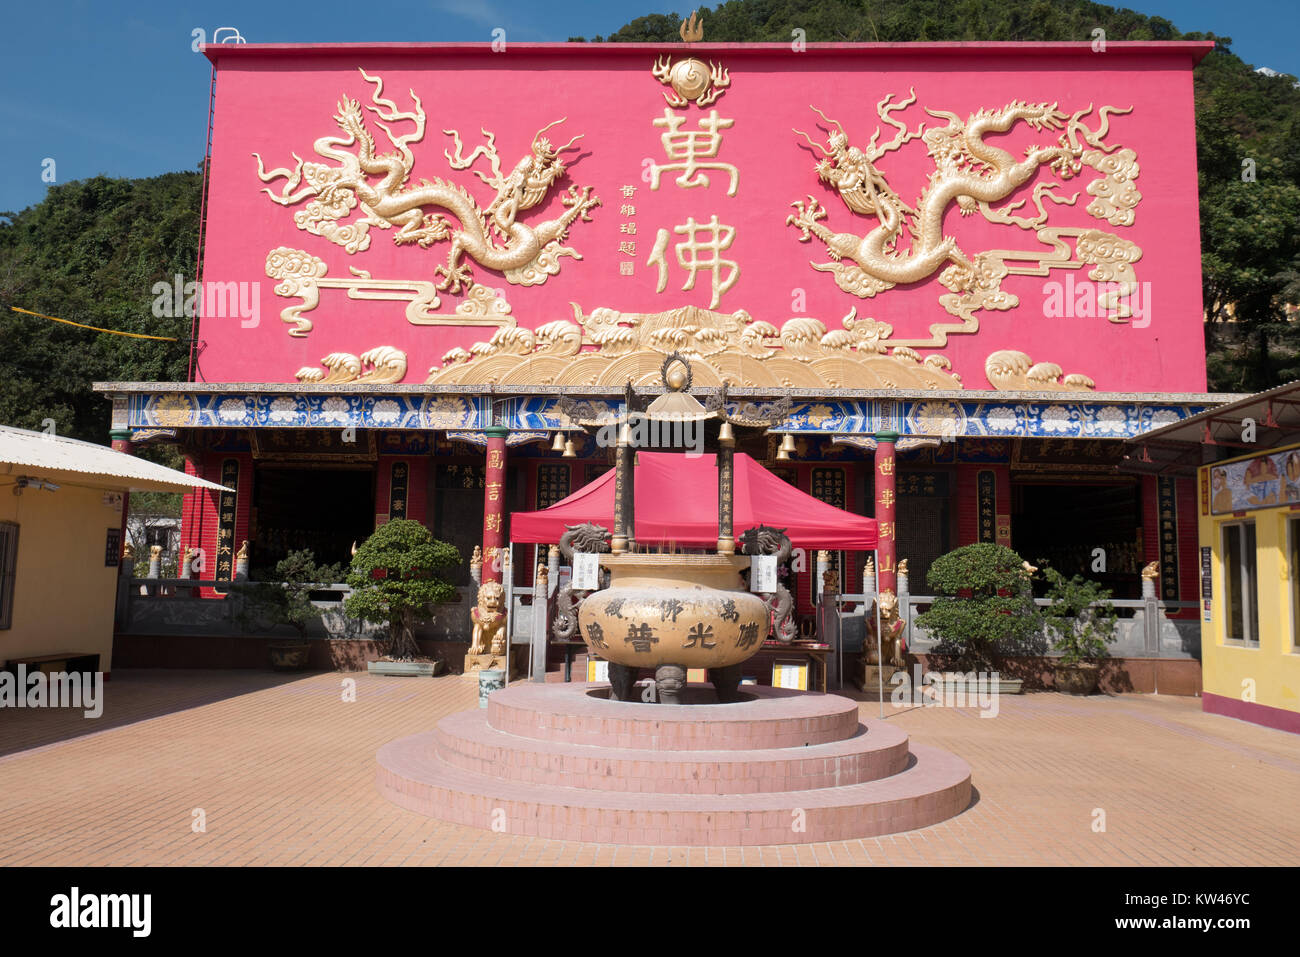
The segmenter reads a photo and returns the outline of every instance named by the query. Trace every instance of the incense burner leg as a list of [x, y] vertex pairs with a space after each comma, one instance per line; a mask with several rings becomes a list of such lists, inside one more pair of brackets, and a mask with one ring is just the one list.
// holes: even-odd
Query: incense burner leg
[[655, 674], [657, 698], [659, 702], [667, 704], [680, 704], [680, 692], [685, 688], [687, 673], [685, 668], [677, 665], [665, 664], [658, 668]]
[[708, 679], [713, 684], [719, 703], [731, 703], [740, 700], [738, 690], [743, 668], [743, 663], [738, 663], [726, 667], [710, 669], [708, 673]]
[[639, 671], [638, 667], [618, 664], [611, 661], [609, 663], [610, 699], [620, 701], [633, 701], [635, 696], [634, 685]]

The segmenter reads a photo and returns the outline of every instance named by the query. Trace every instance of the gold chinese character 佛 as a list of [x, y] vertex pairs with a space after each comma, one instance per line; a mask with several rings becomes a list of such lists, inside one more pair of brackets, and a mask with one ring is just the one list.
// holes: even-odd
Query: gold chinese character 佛
[[[717, 309], [722, 295], [732, 288], [739, 279], [740, 269], [738, 262], [722, 258], [721, 253], [731, 247], [735, 237], [736, 228], [719, 223], [717, 216], [713, 215], [709, 223], [697, 223], [694, 217], [689, 217], [686, 224], [675, 227], [673, 232], [689, 238], [675, 244], [675, 253], [678, 264], [688, 271], [688, 276], [681, 289], [693, 290], [699, 271], [711, 273], [712, 292], [709, 309]], [[646, 264], [658, 266], [659, 274], [656, 292], [661, 293], [667, 288], [668, 270], [666, 251], [670, 237], [668, 229], [662, 228], [658, 230], [654, 248]]]

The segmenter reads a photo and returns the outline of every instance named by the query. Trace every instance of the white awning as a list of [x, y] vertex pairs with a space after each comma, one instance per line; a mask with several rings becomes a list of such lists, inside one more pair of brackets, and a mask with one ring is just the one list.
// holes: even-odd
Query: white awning
[[61, 478], [70, 484], [136, 491], [182, 491], [194, 488], [222, 490], [222, 486], [104, 446], [38, 432], [0, 426], [0, 484], [11, 485], [20, 476], [50, 480], [57, 484]]

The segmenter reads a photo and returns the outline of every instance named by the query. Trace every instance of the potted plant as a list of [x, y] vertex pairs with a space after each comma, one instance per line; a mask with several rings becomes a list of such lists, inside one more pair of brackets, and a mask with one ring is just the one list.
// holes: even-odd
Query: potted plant
[[[929, 569], [927, 580], [936, 597], [929, 610], [917, 616], [916, 623], [938, 639], [937, 652], [955, 656], [955, 663], [962, 671], [993, 676], [993, 654], [1000, 644], [1027, 645], [1041, 630], [1040, 618], [1029, 585], [1034, 569], [1012, 549], [991, 543], [979, 543], [958, 548], [936, 559]], [[1002, 693], [1020, 693], [1020, 680], [998, 678], [996, 690]]]
[[321, 585], [336, 583], [343, 576], [343, 568], [340, 564], [318, 565], [311, 550], [300, 550], [291, 552], [275, 565], [273, 581], [235, 582], [230, 589], [242, 602], [239, 619], [246, 628], [254, 621], [267, 621], [274, 625], [288, 625], [298, 632], [297, 639], [275, 639], [267, 646], [272, 668], [279, 671], [301, 670], [307, 666], [310, 649], [306, 636], [308, 624], [320, 618], [320, 610], [311, 602], [310, 593]]
[[1089, 695], [1097, 688], [1100, 670], [1100, 659], [1109, 656], [1108, 645], [1116, 640], [1117, 621], [1114, 606], [1110, 603], [1111, 591], [1098, 583], [1076, 575], [1067, 580], [1058, 570], [1047, 568], [1045, 575], [1050, 587], [1046, 597], [1052, 601], [1045, 614], [1045, 624], [1052, 637], [1052, 647], [1062, 654], [1053, 665], [1057, 690], [1074, 695]]
[[368, 671], [384, 674], [436, 674], [440, 662], [422, 655], [414, 638], [414, 624], [430, 616], [429, 605], [453, 600], [457, 593], [452, 583], [439, 575], [439, 571], [459, 565], [461, 557], [457, 547], [435, 539], [427, 528], [417, 520], [393, 520], [381, 526], [356, 549], [346, 581], [353, 591], [343, 604], [346, 614], [369, 621], [389, 625], [388, 653], [377, 662], [368, 663]]

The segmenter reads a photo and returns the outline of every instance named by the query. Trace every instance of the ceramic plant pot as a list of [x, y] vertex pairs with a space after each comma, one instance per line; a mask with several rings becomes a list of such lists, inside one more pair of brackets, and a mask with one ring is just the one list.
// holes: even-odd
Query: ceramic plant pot
[[1055, 684], [1057, 690], [1063, 693], [1074, 695], [1090, 695], [1097, 689], [1100, 667], [1096, 662], [1080, 662], [1071, 666], [1059, 663], [1054, 664]]

